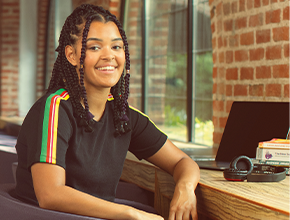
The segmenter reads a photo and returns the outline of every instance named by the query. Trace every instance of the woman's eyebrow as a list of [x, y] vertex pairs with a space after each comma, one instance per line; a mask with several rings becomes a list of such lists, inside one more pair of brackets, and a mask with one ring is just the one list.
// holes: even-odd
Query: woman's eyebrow
[[[90, 41], [98, 41], [103, 42], [103, 40], [98, 38], [89, 38], [88, 37], [87, 42]], [[115, 38], [113, 39], [111, 40], [113, 41], [123, 41], [122, 38]]]

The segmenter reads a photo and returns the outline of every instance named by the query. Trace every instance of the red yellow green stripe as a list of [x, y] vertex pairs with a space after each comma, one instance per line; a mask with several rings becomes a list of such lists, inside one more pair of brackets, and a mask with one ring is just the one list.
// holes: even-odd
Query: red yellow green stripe
[[49, 163], [56, 164], [56, 160], [57, 140], [57, 133], [58, 125], [59, 109], [60, 101], [62, 100], [66, 100], [70, 97], [69, 96], [68, 92], [64, 89], [59, 89], [54, 93], [49, 96], [46, 101], [44, 113], [43, 125], [42, 134], [42, 142], [40, 158], [40, 162], [44, 162]]

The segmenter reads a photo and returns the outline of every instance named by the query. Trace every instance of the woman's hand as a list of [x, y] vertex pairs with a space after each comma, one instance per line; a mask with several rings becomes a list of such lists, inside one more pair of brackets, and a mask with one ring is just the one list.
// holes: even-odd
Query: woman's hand
[[172, 201], [171, 200], [169, 218], [168, 220], [188, 220], [193, 219], [191, 220], [196, 220], [198, 219], [197, 215], [196, 204], [196, 196], [194, 190], [195, 190], [195, 186], [193, 184], [189, 183], [185, 183], [181, 184], [176, 185]]
[[163, 220], [165, 219], [161, 216], [154, 214], [139, 210], [135, 210], [138, 212], [133, 214], [135, 215], [132, 216], [134, 220]]
[[187, 155], [179, 149], [168, 139], [161, 149], [152, 156], [146, 159], [150, 162], [154, 164], [167, 172], [173, 176], [176, 185], [172, 201], [170, 207], [169, 220], [187, 220], [191, 219], [196, 220], [197, 218], [196, 203], [195, 189], [199, 181], [200, 173], [198, 165]]

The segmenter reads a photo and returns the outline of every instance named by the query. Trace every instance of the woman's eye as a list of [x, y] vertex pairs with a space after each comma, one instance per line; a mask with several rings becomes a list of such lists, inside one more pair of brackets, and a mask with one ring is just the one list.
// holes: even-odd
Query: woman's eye
[[113, 49], [118, 50], [122, 48], [123, 47], [117, 46], [113, 46]]
[[95, 51], [100, 49], [98, 48], [100, 47], [95, 46], [93, 46], [88, 49], [93, 50]]

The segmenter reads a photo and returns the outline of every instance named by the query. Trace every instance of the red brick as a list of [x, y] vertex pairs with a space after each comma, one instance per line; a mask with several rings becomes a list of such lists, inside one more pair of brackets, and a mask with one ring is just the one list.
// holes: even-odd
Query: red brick
[[232, 2], [231, 9], [233, 14], [236, 13], [237, 13], [238, 9], [238, 2], [236, 1], [234, 2]]
[[273, 68], [273, 78], [289, 78], [289, 65], [283, 64], [285, 65], [274, 65]]
[[267, 30], [257, 30], [256, 33], [256, 42], [257, 44], [270, 42], [271, 36], [270, 37], [271, 33], [270, 29], [265, 29]]
[[218, 39], [218, 48], [221, 48], [223, 45], [223, 40], [221, 35]]
[[260, 85], [250, 85], [249, 88], [249, 95], [252, 96], [263, 96], [264, 85], [262, 84], [258, 84]]
[[214, 116], [212, 116], [212, 120], [214, 127], [218, 127], [218, 117]]
[[290, 20], [289, 6], [288, 6], [284, 8], [283, 11], [283, 20]]
[[250, 67], [242, 67], [240, 71], [241, 71], [240, 75], [241, 73], [240, 79], [243, 80], [253, 80], [254, 76], [254, 69]]
[[227, 45], [227, 38], [229, 37], [224, 37], [224, 39], [223, 46], [226, 47], [227, 47], [228, 43]]
[[264, 57], [264, 48], [259, 48], [255, 49], [251, 49], [250, 52], [250, 61], [259, 60], [263, 59]]
[[211, 27], [212, 35], [215, 31], [215, 23], [213, 23], [212, 22]]
[[249, 21], [249, 27], [254, 27], [263, 25], [263, 14], [261, 13], [256, 15], [250, 16]]
[[253, 32], [244, 33], [240, 35], [240, 44], [243, 45], [250, 45], [254, 44], [254, 32], [252, 31]]
[[285, 85], [284, 86], [284, 97], [288, 97], [289, 99], [289, 84]]
[[237, 84], [238, 85], [234, 85], [234, 96], [247, 96], [248, 92], [247, 91], [247, 85], [243, 85]]
[[262, 0], [263, 6], [269, 5], [269, 0]]
[[290, 45], [289, 44], [285, 44], [284, 47], [284, 57], [289, 57], [289, 47]]
[[261, 7], [261, 0], [254, 0], [254, 7], [257, 8]]
[[111, 6], [109, 7], [118, 7], [119, 6], [119, 2], [114, 2], [110, 1], [109, 5]]
[[237, 18], [235, 21], [235, 29], [237, 29], [237, 30], [242, 28], [246, 28], [247, 26], [247, 17], [242, 17], [244, 18]]
[[248, 59], [248, 51], [244, 50], [237, 50], [239, 51], [235, 51], [235, 61], [240, 62], [249, 60]]
[[241, 11], [245, 11], [245, 1], [247, 0], [239, 0], [239, 9], [240, 13]]
[[253, 8], [253, 0], [247, 0], [247, 8], [248, 10], [252, 8]]
[[219, 120], [219, 125], [221, 128], [225, 128], [227, 120], [228, 117], [220, 117]]
[[215, 49], [216, 45], [216, 38], [214, 38], [216, 37], [212, 38], [212, 49]]
[[216, 52], [214, 53], [212, 53], [213, 64], [217, 63], [216, 62]]
[[273, 28], [273, 40], [276, 41], [289, 41], [289, 26], [287, 26], [283, 27]]
[[217, 77], [217, 67], [213, 67], [213, 74], [212, 72], [213, 78], [215, 78]]
[[226, 85], [226, 96], [232, 96], [232, 85]]
[[233, 61], [233, 51], [226, 51], [226, 63], [232, 63]]
[[271, 67], [269, 66], [259, 66], [257, 67], [256, 68], [256, 79], [264, 79], [271, 78]]
[[273, 23], [280, 23], [280, 17], [281, 9], [276, 9], [278, 10], [273, 10], [266, 12], [266, 24]]
[[220, 67], [219, 69], [218, 67], [218, 78], [223, 80], [225, 77], [225, 68], [224, 67]]
[[226, 100], [226, 112], [229, 113], [230, 112], [233, 101], [228, 100], [227, 102]]
[[216, 15], [219, 16], [222, 14], [222, 0], [216, 7]]
[[282, 89], [282, 88], [281, 84], [267, 84], [266, 87], [266, 96], [269, 97], [281, 97]]
[[226, 70], [226, 80], [238, 80], [238, 68], [229, 68], [227, 69]]
[[220, 52], [222, 53], [219, 53], [219, 63], [223, 63], [224, 61], [224, 52]]
[[232, 31], [233, 25], [233, 20], [232, 19], [224, 21], [224, 31]]
[[230, 36], [229, 39], [229, 46], [232, 47], [238, 47], [239, 45], [239, 35], [233, 35], [235, 36]]
[[281, 59], [282, 55], [281, 57], [282, 47], [279, 45], [275, 46], [270, 46], [266, 48], [266, 59], [268, 60]]
[[219, 144], [221, 140], [223, 133], [214, 131], [213, 134], [213, 140], [214, 144]]
[[213, 103], [213, 110], [215, 111], [219, 111], [217, 112], [222, 111], [220, 112], [224, 111], [224, 101], [218, 100], [214, 100]]
[[225, 90], [224, 85], [224, 83], [219, 83], [218, 87], [218, 91], [220, 95], [223, 95], [224, 93], [224, 88]]
[[223, 11], [224, 15], [229, 15], [231, 12], [231, 7], [230, 3], [224, 3], [223, 6]]

